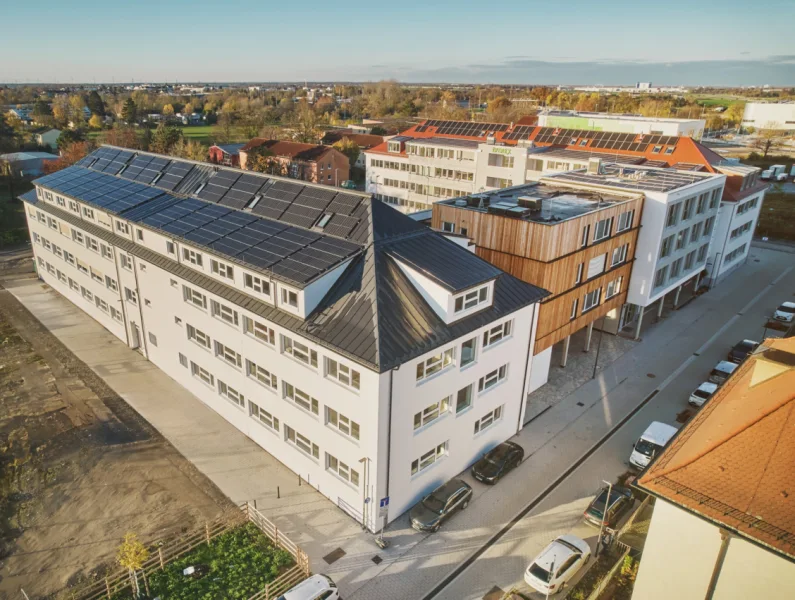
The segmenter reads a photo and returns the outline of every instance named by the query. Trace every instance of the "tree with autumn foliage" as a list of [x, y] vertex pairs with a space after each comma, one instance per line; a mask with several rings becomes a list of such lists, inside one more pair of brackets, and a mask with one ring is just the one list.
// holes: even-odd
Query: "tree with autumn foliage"
[[91, 143], [84, 141], [79, 141], [60, 147], [60, 157], [56, 160], [48, 161], [44, 161], [42, 167], [45, 174], [52, 173], [61, 170], [74, 164], [86, 156], [92, 149]]
[[354, 166], [361, 152], [360, 148], [356, 142], [346, 137], [333, 144], [332, 146], [347, 157], [351, 166]]

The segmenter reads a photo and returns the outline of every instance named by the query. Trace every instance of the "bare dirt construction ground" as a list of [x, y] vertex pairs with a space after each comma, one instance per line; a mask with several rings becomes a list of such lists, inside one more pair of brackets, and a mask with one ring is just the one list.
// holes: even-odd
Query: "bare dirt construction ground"
[[[235, 507], [158, 433], [57, 340], [0, 285], [0, 599], [22, 598], [21, 587], [31, 599], [52, 597], [70, 585], [96, 575], [103, 564], [111, 566], [120, 540], [130, 530], [146, 541], [197, 525]], [[30, 254], [25, 257], [0, 257], [0, 277], [32, 277]]]

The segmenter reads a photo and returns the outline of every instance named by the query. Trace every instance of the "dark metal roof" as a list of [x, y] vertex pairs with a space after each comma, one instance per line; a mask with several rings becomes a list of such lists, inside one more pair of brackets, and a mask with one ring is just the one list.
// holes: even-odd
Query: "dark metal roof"
[[[304, 321], [190, 268], [47, 203], [38, 203], [40, 208], [122, 249], [228, 301], [334, 351], [376, 372], [385, 372], [544, 298], [549, 292], [497, 271], [492, 306], [450, 325], [443, 322], [403, 273], [389, 253], [409, 240], [413, 244], [425, 244], [419, 238], [438, 238], [438, 234], [378, 201], [367, 202], [362, 214], [363, 222], [360, 230], [368, 241], [363, 253], [354, 257], [351, 264], [311, 315]], [[468, 261], [469, 268], [482, 270], [495, 268], [464, 249], [459, 249], [451, 242], [443, 240], [448, 246], [443, 250], [456, 253], [451, 262]], [[36, 202], [28, 193], [21, 197], [25, 202]], [[436, 248], [435, 242], [427, 242], [428, 246]]]

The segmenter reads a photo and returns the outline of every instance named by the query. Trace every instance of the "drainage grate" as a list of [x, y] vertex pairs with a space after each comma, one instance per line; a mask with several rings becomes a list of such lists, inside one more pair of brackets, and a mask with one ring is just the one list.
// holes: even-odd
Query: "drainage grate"
[[333, 563], [341, 558], [346, 554], [344, 550], [340, 548], [338, 548], [333, 551], [327, 555], [322, 558], [329, 565]]
[[377, 565], [384, 561], [383, 560], [379, 555], [376, 555], [372, 557], [371, 561]]
[[580, 402], [575, 403], [577, 404], [577, 406], [583, 407], [584, 405], [584, 403]]
[[656, 375], [652, 373], [647, 373], [646, 376], [651, 379], [656, 378]]
[[500, 600], [504, 597], [504, 593], [502, 589], [498, 586], [494, 586], [486, 595], [484, 595], [482, 600]]

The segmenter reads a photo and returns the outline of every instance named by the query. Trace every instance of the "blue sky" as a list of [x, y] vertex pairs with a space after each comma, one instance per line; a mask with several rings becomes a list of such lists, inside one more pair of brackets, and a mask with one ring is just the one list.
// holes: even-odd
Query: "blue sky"
[[795, 85], [795, 47], [791, 1], [666, 2], [509, 0], [495, 2], [434, 0], [381, 3], [270, 0], [226, 2], [222, 0], [106, 2], [0, 1], [0, 82], [223, 81], [377, 80], [391, 78], [411, 82], [630, 84], [649, 80], [657, 84]]

